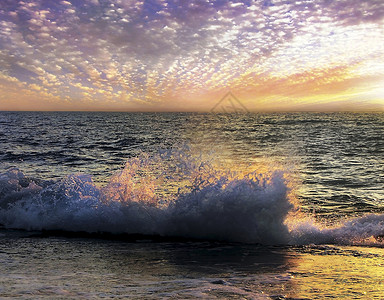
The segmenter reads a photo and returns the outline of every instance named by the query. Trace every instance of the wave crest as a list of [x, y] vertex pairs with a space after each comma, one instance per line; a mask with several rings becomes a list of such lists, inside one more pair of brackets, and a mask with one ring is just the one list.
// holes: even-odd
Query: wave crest
[[143, 154], [127, 161], [125, 167], [114, 175], [106, 186], [98, 187], [92, 180], [91, 175], [72, 175], [55, 182], [29, 178], [19, 170], [11, 169], [0, 175], [0, 222], [7, 228], [16, 228], [30, 230], [55, 230], [97, 232], [106, 232], [116, 234], [137, 234], [170, 236], [237, 242], [272, 244], [294, 244], [329, 243], [356, 244], [360, 243], [381, 244], [384, 233], [384, 215], [367, 215], [363, 217], [348, 220], [335, 227], [320, 226], [308, 217], [304, 218], [294, 213], [297, 209], [290, 199], [292, 198], [291, 184], [288, 173], [281, 170], [239, 172], [216, 166], [210, 160], [205, 160], [200, 156], [192, 155], [190, 150], [186, 147], [161, 151], [155, 155]]

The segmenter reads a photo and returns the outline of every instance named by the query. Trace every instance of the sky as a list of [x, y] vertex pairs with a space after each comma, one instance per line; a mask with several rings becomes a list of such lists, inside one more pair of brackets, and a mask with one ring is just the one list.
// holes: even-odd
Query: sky
[[198, 1], [154, 0], [147, 1], [113, 0], [0, 0], [0, 110], [63, 110], [148, 111], [210, 111], [229, 91], [250, 111], [384, 111], [384, 0], [277, 0], [237, 1], [205, 0]]

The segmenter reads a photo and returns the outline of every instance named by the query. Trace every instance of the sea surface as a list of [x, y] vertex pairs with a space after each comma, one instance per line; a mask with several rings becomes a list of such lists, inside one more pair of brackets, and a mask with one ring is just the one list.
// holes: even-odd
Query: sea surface
[[97, 298], [168, 299], [384, 299], [384, 113], [245, 113], [241, 114], [68, 112], [0, 112], [0, 290], [0, 298], [45, 299], [93, 299]]

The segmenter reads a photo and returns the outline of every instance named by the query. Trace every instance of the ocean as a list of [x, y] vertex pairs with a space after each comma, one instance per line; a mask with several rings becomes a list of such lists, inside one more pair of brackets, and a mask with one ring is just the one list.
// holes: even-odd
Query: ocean
[[0, 112], [0, 262], [0, 298], [42, 299], [170, 299], [384, 299], [384, 113], [236, 113], [230, 114], [194, 113], [55, 112]]

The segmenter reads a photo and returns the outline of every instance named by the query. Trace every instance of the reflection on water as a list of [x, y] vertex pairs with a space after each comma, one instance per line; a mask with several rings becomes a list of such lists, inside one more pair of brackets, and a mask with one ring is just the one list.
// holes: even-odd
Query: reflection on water
[[327, 298], [338, 299], [383, 299], [384, 291], [384, 266], [383, 261], [384, 249], [380, 248], [346, 247], [334, 247], [322, 246], [314, 248], [308, 248], [301, 254], [296, 257], [296, 262], [295, 267], [291, 268], [290, 273], [295, 284], [295, 292], [288, 294], [293, 297], [306, 297], [310, 299], [323, 299]]
[[37, 298], [85, 298], [100, 297], [160, 299], [173, 297], [179, 299], [323, 299], [327, 297], [341, 299], [380, 299], [384, 292], [384, 269], [383, 261], [384, 249], [376, 248], [318, 246], [298, 247], [265, 247], [254, 245], [227, 244], [202, 242], [188, 243], [132, 243], [114, 241], [53, 238], [21, 238], [25, 233], [12, 233], [7, 231], [0, 238], [0, 260], [3, 270], [0, 274], [0, 297], [14, 297], [28, 299]]
[[359, 215], [369, 212], [383, 212], [383, 199], [382, 191], [383, 183], [381, 179], [383, 155], [383, 114], [325, 113], [272, 113], [270, 114], [238, 114], [192, 115], [189, 119], [190, 125], [182, 136], [198, 149], [202, 149], [206, 153], [210, 151], [216, 155], [221, 162], [226, 161], [236, 169], [245, 167], [250, 164], [269, 167], [279, 164], [299, 175], [301, 183], [298, 190], [298, 195], [301, 201], [303, 212], [315, 212], [317, 216], [329, 218], [342, 215]]

